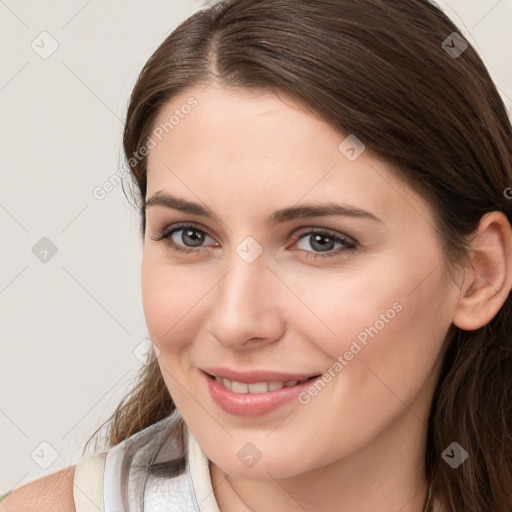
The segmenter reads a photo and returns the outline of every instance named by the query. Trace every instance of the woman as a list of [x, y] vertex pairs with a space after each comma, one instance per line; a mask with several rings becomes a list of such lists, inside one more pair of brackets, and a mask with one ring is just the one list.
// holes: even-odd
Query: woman
[[[512, 266], [512, 203], [512, 132], [504, 105], [481, 59], [442, 12], [426, 0], [228, 0], [191, 16], [168, 37], [147, 62], [132, 93], [125, 126], [124, 149], [140, 201], [142, 245], [142, 290], [144, 313], [157, 358], [145, 367], [137, 383], [109, 421], [108, 445], [52, 485], [68, 508], [73, 501], [77, 510], [136, 511], [187, 510], [237, 512], [272, 510], [345, 510], [482, 512], [512, 510], [512, 376], [511, 308]], [[5, 511], [12, 511], [16, 492], [5, 501]]]

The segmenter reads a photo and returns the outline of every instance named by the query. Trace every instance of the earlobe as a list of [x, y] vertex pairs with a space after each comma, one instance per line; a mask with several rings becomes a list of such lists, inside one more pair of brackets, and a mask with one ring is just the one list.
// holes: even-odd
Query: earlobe
[[465, 269], [465, 277], [459, 298], [454, 311], [453, 323], [462, 330], [475, 330], [487, 324], [498, 312], [508, 296], [512, 286], [512, 230], [507, 218], [502, 212], [494, 211], [482, 216], [477, 230], [472, 238], [469, 257], [470, 261], [469, 267]]

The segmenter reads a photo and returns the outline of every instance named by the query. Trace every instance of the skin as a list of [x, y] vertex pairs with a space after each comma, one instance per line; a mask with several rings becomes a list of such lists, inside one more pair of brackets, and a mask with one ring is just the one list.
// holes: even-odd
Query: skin
[[[189, 427], [208, 459], [216, 499], [222, 512], [269, 511], [384, 511], [421, 512], [427, 493], [424, 459], [427, 419], [451, 324], [470, 331], [484, 325], [498, 312], [512, 286], [510, 225], [499, 211], [484, 216], [473, 244], [472, 265], [449, 276], [429, 204], [367, 149], [354, 162], [337, 149], [346, 136], [308, 113], [289, 98], [225, 88], [216, 84], [183, 92], [162, 109], [156, 124], [164, 122], [193, 96], [199, 103], [148, 154], [148, 199], [159, 190], [207, 206], [216, 216], [212, 219], [157, 206], [148, 207], [141, 273], [144, 314], [166, 385]], [[260, 369], [321, 374], [327, 370], [361, 333], [397, 302], [403, 307], [307, 405], [295, 400], [270, 414], [255, 418], [238, 417], [224, 412], [212, 400], [197, 368], [222, 365], [240, 370]], [[350, 217], [326, 216], [291, 220], [270, 229], [263, 220], [275, 210], [299, 204], [330, 201], [352, 205], [374, 213], [382, 222]], [[152, 239], [166, 227], [179, 222], [192, 222], [205, 237], [200, 253], [181, 254]], [[356, 241], [358, 250], [325, 258], [311, 236], [298, 233], [302, 228], [323, 228]], [[251, 264], [239, 256], [235, 248], [250, 235], [264, 251]], [[249, 441], [261, 452], [261, 459], [250, 468], [243, 464], [236, 454]], [[194, 248], [184, 231], [175, 231], [172, 240], [183, 247]], [[335, 243], [327, 252], [336, 253], [342, 245]]]

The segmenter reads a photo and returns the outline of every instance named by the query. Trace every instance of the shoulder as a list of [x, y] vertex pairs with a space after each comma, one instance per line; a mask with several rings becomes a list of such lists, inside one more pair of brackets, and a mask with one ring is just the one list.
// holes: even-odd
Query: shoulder
[[75, 466], [71, 466], [62, 470], [38, 479], [22, 486], [11, 492], [0, 504], [0, 512], [75, 512], [75, 507], [73, 493], [73, 483], [75, 470]]

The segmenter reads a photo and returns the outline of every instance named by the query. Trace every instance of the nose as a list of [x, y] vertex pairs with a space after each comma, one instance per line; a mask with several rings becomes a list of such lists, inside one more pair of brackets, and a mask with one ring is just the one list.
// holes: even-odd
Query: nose
[[211, 293], [214, 306], [208, 319], [207, 330], [223, 346], [232, 350], [243, 350], [263, 347], [275, 342], [283, 336], [285, 321], [279, 307], [278, 302], [283, 285], [270, 269], [266, 267], [264, 260], [261, 256], [255, 261], [251, 263], [247, 263], [235, 254], [230, 268]]

